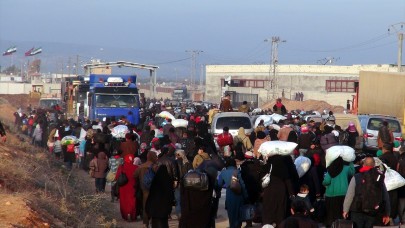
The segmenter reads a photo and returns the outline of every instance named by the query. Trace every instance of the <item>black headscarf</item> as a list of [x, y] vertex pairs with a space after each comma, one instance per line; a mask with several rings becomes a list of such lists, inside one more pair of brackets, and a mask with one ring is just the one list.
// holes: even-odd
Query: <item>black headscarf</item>
[[172, 178], [170, 178], [169, 174], [165, 165], [160, 165], [158, 169], [152, 182], [148, 198], [146, 204], [146, 210], [149, 216], [159, 218], [167, 218], [171, 211], [174, 199]]
[[333, 178], [337, 176], [341, 173], [343, 169], [344, 163], [343, 159], [340, 157], [339, 157], [331, 163], [327, 169], [328, 172], [331, 177]]

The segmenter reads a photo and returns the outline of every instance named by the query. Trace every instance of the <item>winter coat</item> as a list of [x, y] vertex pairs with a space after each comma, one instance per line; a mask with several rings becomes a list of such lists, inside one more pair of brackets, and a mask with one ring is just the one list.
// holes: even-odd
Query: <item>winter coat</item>
[[232, 112], [233, 110], [231, 103], [231, 101], [229, 99], [225, 98], [224, 98], [221, 103], [220, 108], [221, 111], [224, 112]]
[[271, 180], [268, 186], [263, 189], [263, 207], [262, 220], [263, 224], [270, 224], [274, 223], [279, 224], [286, 217], [287, 205], [288, 197], [296, 194], [293, 184], [298, 182], [298, 175], [294, 164], [290, 156], [275, 155], [270, 157], [262, 168], [261, 174], [264, 175], [268, 173], [272, 166]]
[[209, 160], [211, 159], [209, 155], [207, 154], [209, 153], [202, 152], [201, 154], [197, 154], [194, 158], [193, 163], [193, 167], [194, 169], [198, 167], [204, 160]]
[[301, 149], [309, 149], [312, 143], [315, 138], [314, 134], [312, 133], [301, 133], [301, 134], [298, 138], [298, 148]]
[[[183, 187], [181, 182], [180, 194], [181, 200], [180, 199], [181, 211], [181, 217], [179, 223], [179, 228], [203, 228], [214, 227], [213, 222], [215, 225], [215, 220], [213, 219], [215, 216], [213, 208], [213, 192], [214, 184], [216, 179], [216, 175], [206, 171], [209, 179], [209, 185], [207, 191], [196, 191], [192, 189], [188, 189]], [[213, 173], [218, 173], [215, 169]]]
[[[107, 156], [104, 152], [100, 152], [96, 155], [98, 156], [92, 160], [90, 164], [90, 168], [94, 167], [94, 177], [97, 178], [105, 178], [106, 176], [106, 172], [108, 168], [108, 162], [109, 160]], [[95, 166], [94, 162], [98, 164]]]
[[189, 170], [193, 169], [192, 164], [189, 162], [183, 163], [183, 160], [181, 159], [177, 159], [176, 161], [179, 173], [179, 179], [180, 181]]
[[119, 191], [119, 197], [121, 217], [126, 220], [128, 219], [128, 215], [130, 216], [131, 220], [131, 221], [135, 221], [137, 213], [136, 212], [136, 208], [137, 200], [135, 196], [135, 189], [134, 187], [137, 183], [135, 178], [133, 177], [138, 167], [139, 166], [133, 165], [131, 161], [130, 163], [126, 163], [120, 166], [119, 167], [116, 174], [116, 179], [118, 179], [122, 172], [124, 172], [128, 179], [128, 183], [123, 186], [120, 186]]
[[241, 175], [246, 185], [246, 188], [248, 195], [249, 202], [253, 204], [258, 201], [259, 195], [260, 195], [261, 187], [260, 173], [261, 169], [261, 162], [257, 159], [247, 159], [240, 165], [241, 171]]
[[174, 200], [173, 188], [173, 184], [165, 166], [166, 165], [160, 165], [154, 177], [150, 188], [149, 195], [146, 202], [146, 211], [149, 216], [153, 219], [154, 218], [167, 219], [172, 209], [173, 204]]
[[129, 141], [121, 142], [120, 147], [120, 148], [122, 151], [121, 157], [123, 158], [124, 157], [129, 154], [131, 154], [136, 155], [138, 152], [139, 146], [137, 142], [130, 140]]
[[43, 131], [39, 124], [38, 123], [34, 131], [32, 136], [34, 140], [35, 141], [39, 142], [42, 141], [42, 137]]
[[336, 176], [332, 178], [328, 171], [325, 176], [322, 184], [326, 187], [325, 195], [326, 197], [345, 196], [348, 188], [350, 178], [355, 174], [355, 171], [353, 163], [350, 163], [350, 165], [345, 165], [343, 166], [343, 170]]
[[[398, 168], [397, 170], [400, 175], [405, 178], [405, 153], [402, 153], [399, 158], [398, 164]], [[398, 198], [405, 198], [405, 186], [404, 186], [400, 188], [398, 190]], [[405, 146], [405, 144], [402, 145]]]
[[338, 141], [334, 134], [333, 133], [329, 133], [324, 135], [322, 135], [320, 140], [321, 148], [325, 151], [331, 147], [337, 145], [338, 145]]
[[288, 137], [291, 131], [293, 131], [293, 129], [289, 126], [285, 126], [281, 128], [277, 135], [277, 136], [280, 141], [287, 141], [288, 139]]
[[176, 161], [176, 160], [166, 154], [161, 157], [157, 160], [158, 165], [165, 165], [165, 166], [167, 169], [167, 171], [172, 181], [178, 181], [179, 179], [179, 172]]
[[[238, 227], [238, 224], [242, 222], [240, 216], [240, 209], [244, 202], [244, 200], [248, 198], [248, 194], [243, 179], [242, 179], [240, 171], [236, 169], [236, 167], [231, 166], [224, 169], [221, 173], [218, 178], [218, 185], [226, 187], [226, 195], [225, 206], [227, 211], [230, 227], [230, 228], [234, 228]], [[236, 171], [237, 177], [241, 186], [242, 194], [237, 194], [232, 191], [229, 186], [230, 186], [232, 177]]]
[[239, 105], [238, 112], [242, 112], [247, 113], [249, 112], [249, 106], [248, 106], [244, 104], [243, 103], [240, 107]]
[[245, 131], [243, 127], [240, 127], [238, 133], [239, 134], [235, 136], [233, 140], [233, 148], [237, 148], [236, 147], [239, 142], [242, 142], [246, 150], [249, 150], [253, 148], [252, 144], [248, 136], [245, 135]]
[[260, 149], [261, 144], [263, 144], [265, 142], [270, 141], [269, 137], [265, 137], [267, 138], [261, 139], [257, 138], [254, 143], [254, 146], [253, 151], [254, 155], [256, 158], [260, 157], [260, 155], [258, 151], [259, 147]]

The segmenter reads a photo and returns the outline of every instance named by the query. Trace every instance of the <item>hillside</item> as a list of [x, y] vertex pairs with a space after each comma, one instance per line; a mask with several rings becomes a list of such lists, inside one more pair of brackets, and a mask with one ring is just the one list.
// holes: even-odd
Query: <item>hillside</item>
[[55, 159], [44, 149], [32, 146], [29, 138], [14, 131], [12, 114], [17, 108], [13, 104], [24, 107], [32, 101], [25, 95], [18, 95], [9, 97], [1, 95], [0, 100], [0, 119], [5, 126], [7, 133], [7, 143], [0, 143], [0, 227], [94, 227], [98, 226], [111, 227], [117, 225], [115, 218], [117, 218], [117, 208], [109, 202], [109, 194], [94, 194], [94, 180], [87, 175], [83, 170], [75, 168], [70, 172], [63, 168], [63, 163]]

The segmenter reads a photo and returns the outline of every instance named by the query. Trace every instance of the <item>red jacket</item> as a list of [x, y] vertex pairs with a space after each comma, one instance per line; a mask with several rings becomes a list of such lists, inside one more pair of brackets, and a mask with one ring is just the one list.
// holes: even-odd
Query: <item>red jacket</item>
[[223, 146], [231, 145], [229, 146], [233, 145], [233, 138], [231, 134], [227, 132], [225, 132], [220, 134], [219, 133], [217, 140], [217, 142], [220, 147], [225, 147]]

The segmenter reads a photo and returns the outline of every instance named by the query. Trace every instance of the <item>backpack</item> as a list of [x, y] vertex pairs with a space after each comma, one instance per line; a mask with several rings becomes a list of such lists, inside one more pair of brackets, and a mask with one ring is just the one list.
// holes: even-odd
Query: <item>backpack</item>
[[364, 173], [360, 173], [355, 175], [356, 186], [355, 193], [355, 200], [354, 204], [355, 210], [366, 214], [370, 216], [374, 216], [381, 210], [380, 206], [383, 206], [383, 199], [384, 177], [384, 173], [377, 168], [373, 168], [368, 171]]
[[238, 141], [234, 149], [235, 149], [236, 153], [241, 152], [244, 154], [247, 150], [247, 149], [244, 144], [243, 142], [246, 138], [246, 137], [242, 140], [238, 139]]
[[144, 175], [142, 184], [144, 189], [149, 190], [150, 190], [152, 182], [155, 176], [155, 172], [153, 170], [153, 165], [151, 165], [145, 173]]

